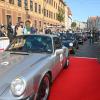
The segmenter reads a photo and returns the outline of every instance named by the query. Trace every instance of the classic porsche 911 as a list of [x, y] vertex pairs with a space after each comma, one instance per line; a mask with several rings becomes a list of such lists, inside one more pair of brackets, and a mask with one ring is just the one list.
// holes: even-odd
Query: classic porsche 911
[[50, 90], [50, 86], [53, 81], [61, 70], [62, 69], [68, 66], [69, 61], [68, 56], [68, 49], [64, 47], [62, 47], [60, 40], [57, 36], [45, 35], [24, 35], [20, 36], [17, 36], [3, 53], [0, 54], [0, 100], [47, 100]]

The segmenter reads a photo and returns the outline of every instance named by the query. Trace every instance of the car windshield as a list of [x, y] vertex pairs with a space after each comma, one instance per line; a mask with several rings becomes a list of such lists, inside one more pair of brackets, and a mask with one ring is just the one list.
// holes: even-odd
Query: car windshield
[[22, 52], [26, 52], [39, 53], [44, 52], [48, 53], [52, 53], [53, 49], [52, 51], [52, 39], [48, 36], [41, 36], [37, 35], [31, 36], [32, 35], [28, 36], [22, 36], [16, 37], [13, 41], [9, 46], [6, 51]]
[[74, 35], [70, 33], [69, 32], [66, 36], [67, 39], [70, 40], [74, 40]]

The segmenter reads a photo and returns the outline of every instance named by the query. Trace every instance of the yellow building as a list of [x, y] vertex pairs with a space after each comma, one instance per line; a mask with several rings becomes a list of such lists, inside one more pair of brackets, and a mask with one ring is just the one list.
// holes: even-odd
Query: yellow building
[[43, 29], [45, 26], [50, 25], [60, 25], [60, 23], [57, 19], [57, 17], [58, 9], [60, 8], [64, 9], [65, 4], [64, 4], [63, 0], [0, 0], [0, 24], [8, 25], [7, 24], [11, 21], [14, 26], [18, 21], [22, 21], [25, 22], [25, 20], [30, 19], [32, 23], [34, 26], [35, 27], [39, 29]]

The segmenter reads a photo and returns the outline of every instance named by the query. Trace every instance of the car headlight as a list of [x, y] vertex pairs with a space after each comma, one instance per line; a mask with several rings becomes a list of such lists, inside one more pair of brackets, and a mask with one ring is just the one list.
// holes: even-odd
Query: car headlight
[[69, 43], [69, 47], [70, 45], [72, 48], [73, 44], [74, 43]]
[[24, 93], [26, 86], [26, 81], [22, 78], [18, 78], [14, 79], [11, 83], [11, 90], [13, 94], [13, 95], [18, 96], [22, 95]]

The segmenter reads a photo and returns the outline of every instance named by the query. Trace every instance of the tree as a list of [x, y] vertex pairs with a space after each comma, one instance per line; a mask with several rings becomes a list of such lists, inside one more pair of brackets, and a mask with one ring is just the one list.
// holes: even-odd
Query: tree
[[71, 27], [74, 28], [76, 27], [76, 22], [72, 22]]
[[74, 31], [75, 31], [77, 23], [76, 25], [76, 22], [72, 22], [71, 26], [73, 30]]
[[61, 22], [63, 22], [65, 18], [65, 13], [64, 9], [60, 8], [58, 10], [57, 16], [57, 20]]

